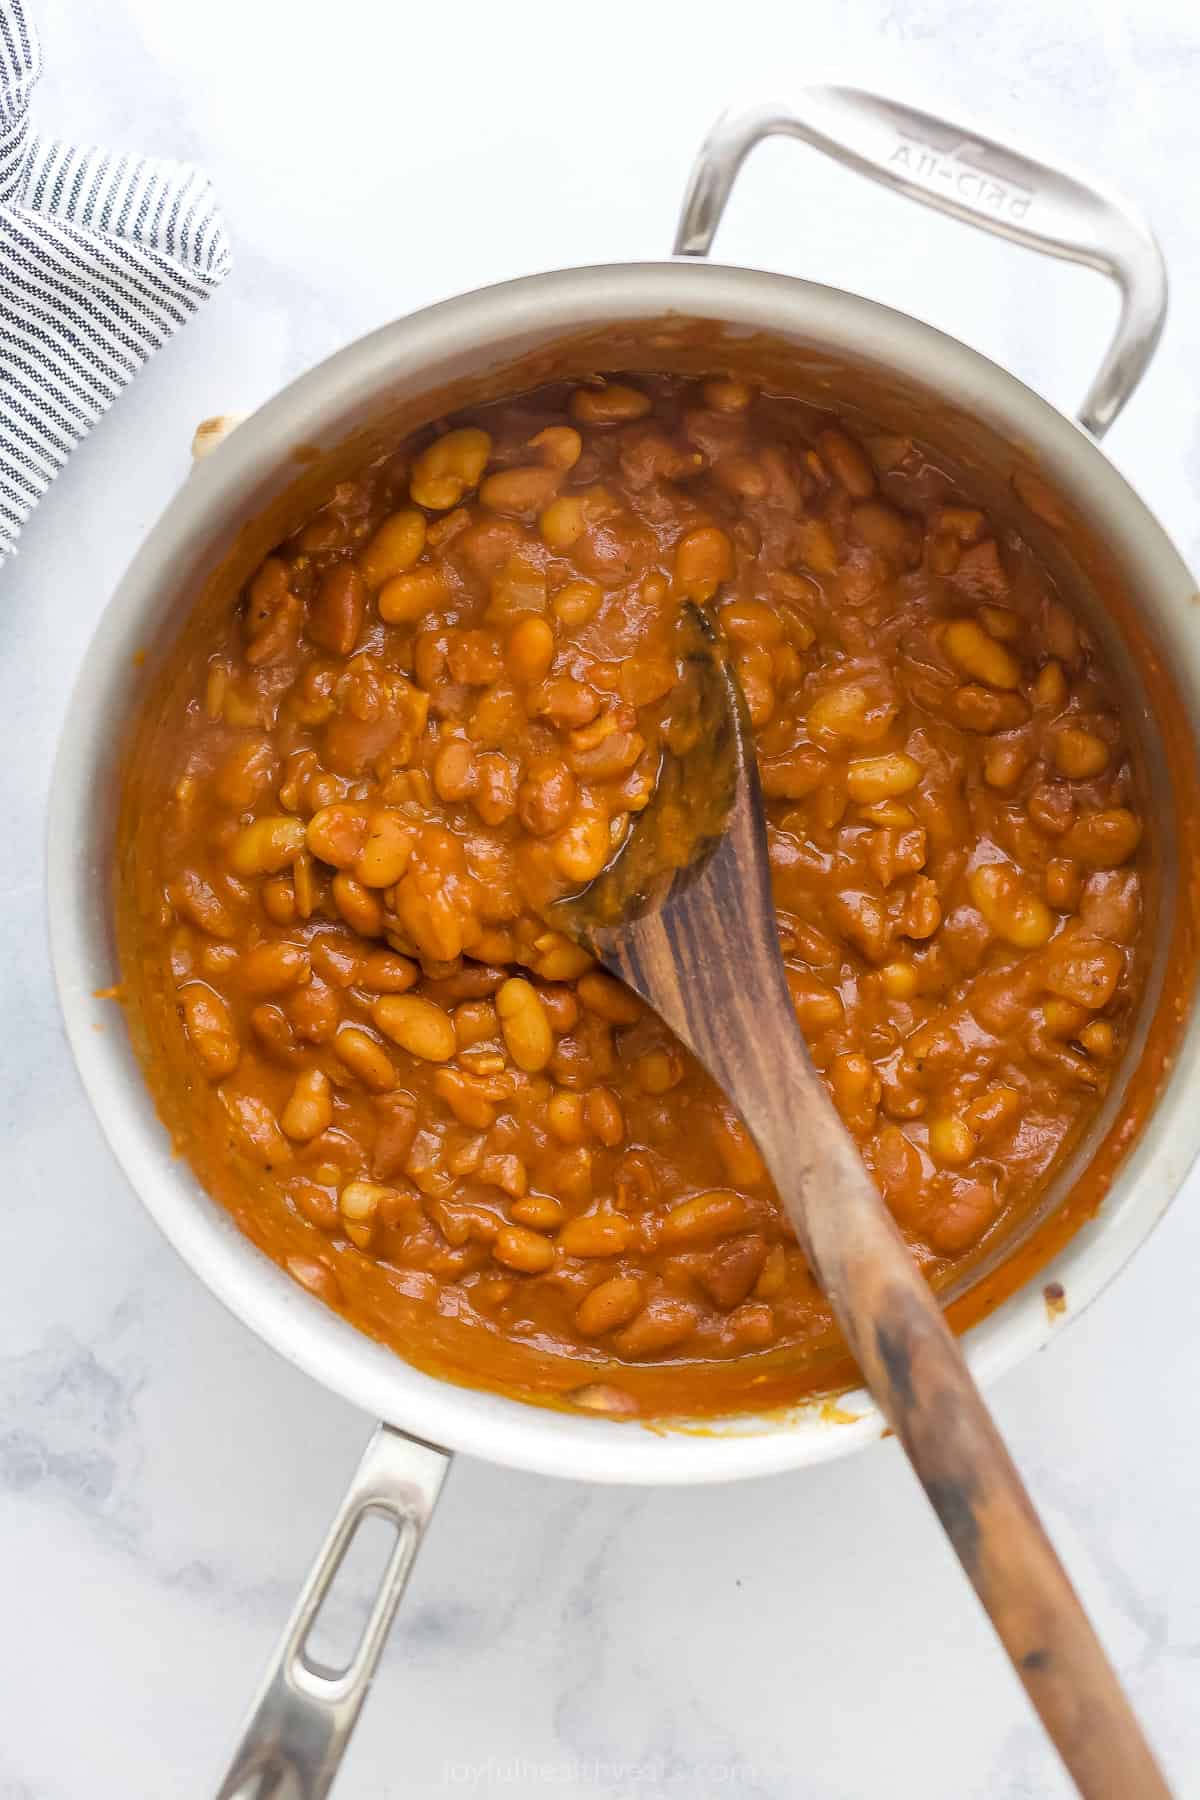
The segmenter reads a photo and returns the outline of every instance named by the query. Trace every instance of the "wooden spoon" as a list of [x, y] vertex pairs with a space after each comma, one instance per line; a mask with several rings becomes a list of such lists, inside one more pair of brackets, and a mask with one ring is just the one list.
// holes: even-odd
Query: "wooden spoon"
[[760, 788], [745, 703], [719, 641], [704, 615], [688, 604], [679, 623], [687, 666], [655, 792], [615, 859], [585, 891], [552, 907], [554, 921], [654, 1008], [727, 1091], [756, 1139], [800, 1242], [875, 1399], [895, 1432], [1043, 1723], [1082, 1794], [1093, 1800], [1141, 1800], [1170, 1793], [1127, 1699], [1036, 1513], [956, 1342], [832, 1104], [797, 1026], [777, 940]]

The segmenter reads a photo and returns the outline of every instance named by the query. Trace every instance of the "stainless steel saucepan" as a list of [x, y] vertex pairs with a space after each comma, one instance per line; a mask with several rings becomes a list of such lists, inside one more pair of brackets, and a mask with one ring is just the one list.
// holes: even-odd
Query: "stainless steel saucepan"
[[[121, 747], [148, 680], [133, 653], [149, 649], [149, 667], [178, 634], [180, 600], [231, 552], [237, 532], [295, 483], [298, 444], [328, 452], [398, 405], [415, 422], [442, 409], [433, 396], [503, 393], [536, 354], [584, 341], [594, 370], [598, 334], [609, 331], [626, 367], [634, 344], [643, 367], [681, 367], [679, 346], [698, 325], [733, 356], [790, 357], [813, 397], [856, 406], [958, 456], [967, 443], [979, 494], [995, 501], [1074, 582], [1096, 628], [1127, 678], [1152, 775], [1156, 841], [1162, 846], [1157, 936], [1164, 947], [1183, 899], [1175, 865], [1182, 792], [1140, 676], [1148, 651], [1172, 672], [1190, 735], [1200, 726], [1200, 656], [1193, 580], [1153, 515], [1098, 447], [1152, 357], [1165, 312], [1166, 278], [1155, 240], [1127, 207], [1087, 183], [922, 112], [851, 89], [812, 88], [792, 106], [729, 115], [712, 132], [692, 172], [672, 260], [571, 269], [491, 286], [395, 321], [315, 367], [241, 425], [184, 486], [146, 540], [102, 617], [68, 712], [55, 775], [49, 830], [49, 901], [56, 976], [74, 1054], [101, 1123], [134, 1188], [182, 1256], [233, 1312], [277, 1350], [382, 1423], [369, 1443], [256, 1702], [221, 1795], [313, 1798], [328, 1791], [454, 1450], [551, 1475], [646, 1484], [744, 1479], [844, 1454], [879, 1436], [883, 1424], [864, 1393], [846, 1403], [858, 1422], [834, 1424], [814, 1405], [690, 1434], [550, 1410], [443, 1382], [408, 1364], [319, 1303], [254, 1247], [172, 1151], [125, 1032], [92, 1029], [112, 1012], [95, 994], [117, 979], [110, 893]], [[704, 261], [744, 155], [770, 133], [793, 135], [914, 200], [1034, 249], [1091, 266], [1116, 282], [1122, 303], [1116, 334], [1075, 423], [985, 357], [911, 317], [820, 283]], [[1200, 1147], [1200, 1112], [1193, 1100], [1200, 1032], [1189, 998], [1184, 1026], [1146, 1127], [1119, 1167], [1104, 1204], [1043, 1270], [969, 1332], [969, 1360], [984, 1381], [1041, 1345], [1055, 1328], [1043, 1300], [1042, 1281], [1060, 1283], [1075, 1314], [1123, 1265], [1161, 1216]], [[374, 1512], [393, 1522], [397, 1538], [366, 1631], [349, 1667], [330, 1671], [307, 1651], [308, 1632], [358, 1521]], [[1121, 1092], [1056, 1187], [1059, 1202], [1096, 1151]], [[1105, 603], [1101, 572], [1133, 597], [1136, 630]], [[1164, 997], [1165, 947], [1150, 973], [1142, 1030]]]

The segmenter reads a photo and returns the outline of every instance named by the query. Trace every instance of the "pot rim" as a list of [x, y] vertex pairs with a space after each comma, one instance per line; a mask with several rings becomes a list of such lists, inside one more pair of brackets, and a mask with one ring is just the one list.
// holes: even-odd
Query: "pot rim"
[[[264, 1341], [339, 1395], [415, 1436], [505, 1465], [560, 1477], [651, 1485], [749, 1478], [832, 1458], [881, 1436], [884, 1423], [861, 1390], [838, 1403], [859, 1416], [850, 1424], [830, 1420], [814, 1402], [760, 1420], [728, 1419], [646, 1428], [542, 1407], [426, 1374], [317, 1301], [257, 1249], [172, 1151], [125, 1032], [110, 1031], [111, 1008], [95, 996], [114, 976], [106, 893], [112, 841], [95, 826], [97, 771], [112, 759], [113, 723], [135, 704], [134, 652], [164, 613], [182, 551], [198, 554], [221, 540], [245, 496], [293, 452], [400, 383], [433, 388], [435, 372], [466, 355], [477, 373], [513, 358], [516, 344], [550, 341], [597, 325], [678, 315], [836, 349], [893, 370], [986, 421], [1011, 441], [1036, 447], [1044, 468], [1121, 549], [1172, 659], [1194, 731], [1200, 715], [1200, 657], [1187, 607], [1196, 585], [1152, 512], [1084, 431], [1007, 371], [954, 338], [882, 304], [794, 276], [681, 259], [563, 269], [479, 288], [380, 327], [298, 377], [248, 419], [186, 482], [148, 535], [102, 614], [70, 700], [54, 770], [48, 816], [48, 905], [52, 959], [68, 1036], [84, 1086], [118, 1163], [167, 1238], [213, 1293]], [[1187, 1089], [1200, 1057], [1200, 1017], [1194, 1007], [1168, 1079], [1101, 1208], [1041, 1271], [966, 1335], [964, 1346], [976, 1378], [986, 1383], [1052, 1338], [1058, 1324], [1043, 1301], [1043, 1283], [1062, 1284], [1071, 1318], [1095, 1297], [1150, 1234], [1200, 1150], [1200, 1109], [1187, 1103]]]

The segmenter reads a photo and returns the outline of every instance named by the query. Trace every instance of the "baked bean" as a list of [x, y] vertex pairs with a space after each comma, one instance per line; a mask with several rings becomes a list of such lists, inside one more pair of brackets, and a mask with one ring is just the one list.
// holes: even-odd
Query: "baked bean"
[[426, 543], [426, 519], [416, 508], [404, 508], [389, 516], [375, 532], [361, 555], [360, 564], [364, 581], [372, 591], [378, 590], [395, 577], [407, 571], [419, 560]]
[[543, 1273], [553, 1265], [555, 1258], [554, 1246], [547, 1238], [525, 1226], [504, 1226], [497, 1235], [492, 1252], [496, 1260], [505, 1266], [526, 1274]]
[[756, 1281], [752, 1290], [757, 1297], [763, 1299], [774, 1299], [784, 1292], [788, 1278], [788, 1266], [786, 1253], [782, 1245], [776, 1244], [769, 1249], [761, 1272]]
[[409, 485], [411, 498], [420, 506], [432, 511], [446, 511], [458, 505], [466, 493], [478, 484], [491, 452], [491, 440], [487, 432], [474, 428], [462, 428], [447, 432], [422, 451], [415, 460]]
[[540, 450], [543, 463], [562, 472], [569, 471], [578, 461], [582, 453], [583, 441], [579, 432], [568, 426], [557, 425], [546, 427], [529, 440], [528, 448]]
[[889, 997], [895, 1000], [905, 1001], [910, 1000], [916, 995], [919, 985], [918, 975], [912, 964], [901, 961], [893, 961], [883, 966], [879, 972], [881, 983]]
[[1086, 1023], [1088, 1015], [1087, 1009], [1075, 1001], [1052, 997], [1044, 1002], [1042, 1008], [1042, 1017], [1046, 1029], [1052, 1036], [1062, 1038], [1074, 1038]]
[[565, 1255], [582, 1258], [598, 1258], [619, 1255], [629, 1248], [634, 1232], [629, 1221], [620, 1214], [593, 1213], [569, 1220], [558, 1233], [557, 1243]]
[[[895, 1125], [887, 1125], [880, 1131], [874, 1142], [873, 1173], [885, 1201], [895, 1217], [903, 1223], [916, 1222], [916, 1214], [921, 1195], [923, 1174], [920, 1156], [909, 1138]], [[755, 1288], [761, 1297], [771, 1297], [771, 1293], [763, 1293], [764, 1281], [761, 1275]], [[782, 1250], [776, 1250], [778, 1254], [781, 1266], [783, 1261]], [[764, 1277], [770, 1265], [769, 1261], [764, 1268]]]
[[662, 1240], [669, 1244], [687, 1243], [727, 1234], [742, 1227], [746, 1220], [746, 1203], [740, 1194], [724, 1190], [713, 1190], [693, 1196], [672, 1208], [663, 1223]]
[[354, 865], [354, 877], [364, 887], [378, 889], [390, 887], [398, 881], [408, 865], [413, 851], [414, 833], [410, 824], [403, 814], [391, 808], [378, 808], [368, 817], [365, 840]]
[[536, 709], [556, 724], [565, 727], [577, 727], [589, 724], [601, 710], [601, 699], [594, 689], [573, 677], [564, 675], [542, 683], [537, 695]]
[[984, 627], [992, 637], [1009, 644], [1019, 639], [1022, 634], [1022, 622], [1017, 614], [1005, 608], [985, 604], [979, 607], [979, 618]]
[[268, 1171], [290, 1163], [292, 1151], [270, 1106], [259, 1095], [233, 1092], [226, 1088], [219, 1088], [218, 1092], [232, 1121], [239, 1132], [242, 1150], [255, 1162]]
[[209, 1080], [219, 1080], [231, 1073], [239, 1061], [240, 1045], [228, 1007], [220, 995], [199, 982], [187, 984], [179, 990], [179, 997], [189, 1040]]
[[929, 1152], [940, 1165], [954, 1167], [965, 1165], [970, 1159], [975, 1149], [975, 1137], [966, 1121], [958, 1115], [950, 1114], [932, 1118], [929, 1125]]
[[643, 417], [651, 410], [651, 399], [643, 392], [623, 383], [608, 383], [598, 388], [580, 388], [572, 395], [570, 408], [572, 415], [578, 423], [591, 426], [626, 422]]
[[1044, 880], [1046, 898], [1050, 905], [1061, 911], [1072, 911], [1078, 906], [1082, 889], [1082, 879], [1079, 865], [1068, 858], [1052, 858], [1046, 865]]
[[1069, 830], [1076, 817], [1076, 801], [1072, 791], [1064, 781], [1046, 781], [1038, 783], [1029, 793], [1026, 808], [1030, 822], [1047, 835], [1059, 837]]
[[229, 863], [233, 872], [244, 878], [276, 873], [292, 864], [304, 846], [306, 829], [302, 821], [285, 815], [265, 815], [242, 828], [233, 839], [229, 851]]
[[1017, 729], [1028, 721], [1028, 708], [1023, 698], [1017, 693], [995, 691], [975, 683], [966, 683], [949, 697], [948, 708], [953, 722], [966, 731], [986, 734]]
[[1116, 1043], [1116, 1035], [1112, 1023], [1107, 1020], [1093, 1020], [1081, 1029], [1079, 1036], [1079, 1042], [1089, 1055], [1100, 1060], [1107, 1060], [1113, 1055]]
[[580, 1332], [587, 1337], [599, 1336], [626, 1324], [641, 1309], [644, 1289], [641, 1282], [635, 1277], [614, 1276], [603, 1281], [589, 1291], [576, 1310], [575, 1321]]
[[342, 1291], [336, 1276], [329, 1267], [318, 1259], [304, 1256], [288, 1255], [284, 1260], [284, 1265], [291, 1276], [317, 1298], [334, 1307], [341, 1306], [343, 1299]]
[[242, 957], [240, 967], [241, 983], [251, 996], [263, 997], [282, 992], [306, 982], [310, 974], [310, 962], [308, 954], [297, 946], [283, 942], [264, 942], [249, 949]]
[[367, 837], [368, 827], [366, 814], [361, 807], [348, 804], [332, 804], [317, 811], [309, 821], [306, 830], [306, 841], [308, 850], [320, 860], [338, 869], [351, 869], [361, 853]]
[[333, 900], [339, 914], [350, 928], [366, 938], [382, 936], [385, 928], [384, 911], [378, 897], [359, 880], [343, 871], [334, 877], [331, 887]]
[[498, 990], [495, 1003], [505, 1044], [512, 1059], [526, 1072], [538, 1072], [549, 1063], [554, 1047], [554, 1040], [546, 1010], [537, 992], [530, 983], [520, 978], [511, 978]]
[[475, 1131], [486, 1132], [494, 1125], [497, 1113], [497, 1104], [491, 1097], [493, 1090], [486, 1078], [474, 1077], [460, 1070], [441, 1066], [434, 1073], [432, 1086], [435, 1093], [444, 1100], [459, 1122]]
[[1077, 821], [1069, 830], [1064, 841], [1064, 848], [1068, 856], [1087, 867], [1105, 869], [1117, 867], [1129, 860], [1136, 850], [1142, 835], [1141, 821], [1133, 812], [1123, 807], [1093, 813]]
[[824, 519], [810, 519], [802, 522], [798, 530], [798, 539], [801, 559], [807, 568], [819, 575], [836, 575], [842, 564], [842, 558], [832, 531]]
[[682, 1057], [672, 1045], [644, 1052], [634, 1063], [634, 1076], [640, 1087], [650, 1094], [664, 1094], [676, 1087], [683, 1078], [685, 1070]]
[[549, 504], [538, 520], [538, 532], [547, 548], [561, 555], [567, 553], [573, 544], [577, 544], [588, 526], [587, 507], [577, 493], [561, 493], [560, 497]]
[[396, 1071], [385, 1049], [366, 1031], [359, 1027], [348, 1025], [338, 1031], [333, 1040], [333, 1048], [340, 1062], [372, 1092], [383, 1093], [390, 1091], [396, 1084]]
[[530, 961], [530, 966], [535, 974], [548, 981], [571, 981], [592, 967], [592, 957], [585, 951], [558, 932], [545, 932], [536, 940], [534, 946], [535, 954]]
[[404, 993], [414, 986], [418, 978], [418, 967], [412, 960], [393, 951], [374, 950], [362, 959], [357, 972], [357, 983], [369, 993], [384, 994]]
[[586, 1133], [584, 1099], [579, 1093], [562, 1089], [552, 1093], [547, 1105], [547, 1123], [551, 1132], [563, 1144], [574, 1145], [582, 1143]]
[[517, 1222], [539, 1230], [549, 1231], [561, 1224], [564, 1214], [564, 1207], [560, 1201], [551, 1196], [540, 1194], [522, 1196], [513, 1202], [509, 1209], [512, 1217]]
[[826, 734], [833, 739], [858, 744], [870, 744], [885, 736], [898, 709], [890, 696], [874, 695], [859, 684], [849, 683], [828, 690], [815, 699], [808, 712], [807, 727], [812, 735]]
[[417, 1105], [410, 1095], [402, 1093], [376, 1097], [373, 1104], [378, 1119], [371, 1154], [370, 1172], [377, 1181], [386, 1182], [405, 1168], [417, 1134]]
[[489, 1000], [466, 1001], [455, 1008], [452, 1015], [458, 1047], [462, 1050], [492, 1039], [499, 1033], [499, 1023], [495, 1007]]
[[849, 764], [846, 774], [847, 793], [854, 802], [867, 804], [906, 793], [916, 786], [921, 776], [921, 767], [913, 758], [902, 752], [891, 752], [880, 755], [855, 759]]
[[857, 1136], [867, 1136], [872, 1130], [881, 1095], [880, 1080], [868, 1058], [859, 1052], [848, 1052], [836, 1057], [830, 1065], [828, 1077], [834, 1100], [844, 1121]]
[[319, 886], [312, 856], [307, 849], [297, 856], [291, 870], [291, 878], [296, 910], [300, 918], [307, 919], [313, 915], [320, 897]]
[[579, 1020], [579, 1004], [572, 989], [565, 985], [543, 985], [538, 988], [538, 995], [554, 1033], [560, 1035], [571, 1030]]
[[262, 1003], [252, 1009], [249, 1016], [250, 1029], [260, 1048], [267, 1056], [269, 1060], [289, 1066], [298, 1060], [300, 1050], [298, 1036], [288, 1015], [277, 1003]]
[[577, 790], [574, 775], [559, 756], [546, 755], [532, 759], [517, 792], [517, 815], [524, 830], [537, 837], [548, 836], [560, 830], [570, 817], [575, 804]]
[[1045, 664], [1039, 672], [1033, 685], [1033, 699], [1037, 707], [1053, 712], [1060, 710], [1065, 703], [1067, 696], [1067, 683], [1061, 664], [1054, 659]]
[[620, 1103], [611, 1089], [601, 1086], [591, 1090], [586, 1099], [586, 1117], [589, 1127], [602, 1144], [609, 1148], [614, 1148], [622, 1142], [625, 1134], [625, 1125]]
[[852, 532], [857, 541], [877, 551], [898, 568], [915, 568], [920, 564], [924, 538], [921, 522], [906, 516], [885, 503], [870, 499], [855, 506], [850, 515]]
[[729, 1311], [742, 1304], [753, 1289], [765, 1266], [767, 1251], [766, 1242], [755, 1233], [746, 1233], [726, 1240], [709, 1251], [699, 1277], [701, 1285], [719, 1308]]
[[335, 655], [345, 657], [351, 654], [361, 632], [366, 602], [366, 590], [362, 574], [350, 562], [335, 565], [324, 573], [314, 599], [308, 609], [306, 633], [311, 641]]
[[977, 1141], [994, 1138], [998, 1131], [1015, 1119], [1021, 1107], [1021, 1095], [1013, 1088], [1003, 1084], [995, 1084], [967, 1105], [964, 1116], [967, 1124]]
[[578, 812], [556, 836], [552, 846], [552, 854], [557, 873], [569, 884], [582, 885], [594, 879], [606, 865], [611, 854], [612, 845], [608, 821], [603, 815], [595, 812]]
[[518, 621], [509, 634], [505, 657], [507, 667], [516, 680], [538, 682], [546, 675], [554, 656], [554, 635], [546, 620], [534, 614]]
[[1091, 1010], [1098, 1010], [1107, 1005], [1114, 995], [1123, 967], [1122, 953], [1113, 945], [1082, 935], [1059, 938], [1047, 953], [1044, 976], [1046, 985], [1051, 992]]
[[380, 618], [387, 624], [411, 624], [444, 607], [451, 595], [444, 570], [437, 564], [423, 564], [387, 580], [378, 593], [376, 604]]
[[990, 687], [1010, 690], [1018, 688], [1020, 680], [1020, 664], [1009, 650], [986, 633], [976, 621], [969, 619], [951, 620], [942, 630], [942, 643], [952, 662], [968, 677]]
[[277, 878], [263, 883], [260, 895], [264, 909], [272, 922], [282, 927], [287, 927], [294, 923], [298, 915], [294, 885], [289, 878]]
[[478, 756], [474, 763], [471, 803], [484, 824], [499, 825], [516, 812], [517, 796], [516, 772], [511, 761], [501, 753], [485, 751]]
[[[166, 696], [138, 764], [156, 806], [122, 851], [126, 980], [154, 1050], [159, 1100], [201, 1171], [294, 1275], [406, 1353], [617, 1418], [704, 1410], [711, 1365], [727, 1365], [714, 1405], [762, 1407], [793, 1396], [833, 1324], [748, 1129], [683, 1046], [582, 948], [547, 924], [553, 901], [595, 878], [651, 798], [664, 750], [687, 741], [677, 620], [681, 600], [714, 605], [751, 721], [767, 817], [773, 894], [792, 1007], [824, 1081], [890, 1209], [940, 1287], [987, 1232], [1017, 1230], [1100, 1105], [1132, 1035], [1144, 962], [1137, 750], [1103, 659], [1034, 559], [897, 433], [858, 434], [728, 372], [699, 383], [651, 375], [585, 384], [462, 415], [336, 487], [251, 578]], [[563, 1378], [569, 1357], [625, 1362], [621, 1385]], [[205, 1078], [216, 1084], [218, 1124], [204, 1110]], [[142, 974], [162, 970], [170, 1006]]]
[[371, 1009], [372, 1017], [380, 1030], [412, 1055], [422, 1060], [437, 1062], [447, 1062], [455, 1053], [457, 1042], [453, 1024], [448, 1014], [432, 1001], [412, 994], [388, 994], [375, 1001]]
[[703, 604], [712, 598], [721, 584], [730, 580], [734, 571], [733, 547], [728, 535], [717, 526], [696, 527], [685, 534], [676, 547], [674, 561], [675, 579], [678, 591], [698, 604]]
[[1119, 944], [1131, 944], [1135, 939], [1141, 919], [1141, 882], [1136, 872], [1124, 869], [1099, 871], [1090, 875], [1081, 889], [1077, 903], [1081, 922], [1092, 934]]
[[602, 599], [602, 591], [596, 582], [585, 580], [575, 580], [567, 583], [555, 594], [551, 603], [552, 610], [561, 624], [569, 629], [574, 630], [590, 622], [599, 610]]
[[339, 1196], [339, 1211], [346, 1236], [360, 1249], [366, 1250], [370, 1245], [381, 1206], [396, 1195], [396, 1190], [370, 1182], [356, 1180], [348, 1183], [341, 1189]]
[[1065, 727], [1056, 734], [1054, 741], [1054, 759], [1060, 773], [1070, 779], [1083, 780], [1090, 779], [1102, 772], [1109, 762], [1109, 748], [1101, 738], [1090, 732], [1074, 727]]
[[663, 1296], [649, 1302], [618, 1335], [615, 1341], [619, 1355], [629, 1358], [639, 1358], [661, 1352], [681, 1343], [693, 1334], [697, 1319], [696, 1308], [688, 1301]]
[[1047, 644], [1053, 656], [1069, 665], [1075, 662], [1079, 652], [1079, 629], [1071, 613], [1059, 602], [1050, 599], [1045, 605], [1044, 630]]
[[874, 473], [865, 454], [849, 435], [835, 427], [818, 432], [816, 442], [822, 458], [834, 477], [856, 499], [866, 499], [875, 492], [876, 483]]
[[577, 985], [578, 996], [583, 1005], [609, 1023], [618, 1026], [635, 1024], [643, 1015], [644, 1008], [640, 999], [621, 983], [598, 969], [580, 976]]
[[767, 1347], [773, 1342], [777, 1334], [773, 1308], [760, 1301], [743, 1303], [731, 1312], [721, 1331], [722, 1340], [734, 1354]]
[[561, 480], [561, 472], [550, 466], [539, 464], [499, 471], [487, 477], [480, 486], [480, 502], [494, 511], [518, 517], [529, 517], [548, 505]]
[[1012, 788], [1020, 779], [1030, 761], [1030, 753], [1026, 746], [1018, 742], [1002, 742], [986, 750], [984, 758], [984, 778], [988, 786], [1001, 790]]
[[1048, 942], [1054, 928], [1053, 918], [1044, 902], [1035, 894], [1024, 886], [1013, 870], [1005, 865], [995, 863], [982, 865], [971, 874], [968, 884], [973, 902], [992, 928], [1004, 941], [1022, 949], [1036, 948]]
[[289, 1099], [280, 1118], [280, 1124], [284, 1133], [293, 1140], [307, 1142], [328, 1128], [332, 1118], [332, 1097], [328, 1078], [318, 1067], [304, 1071], [298, 1076]]

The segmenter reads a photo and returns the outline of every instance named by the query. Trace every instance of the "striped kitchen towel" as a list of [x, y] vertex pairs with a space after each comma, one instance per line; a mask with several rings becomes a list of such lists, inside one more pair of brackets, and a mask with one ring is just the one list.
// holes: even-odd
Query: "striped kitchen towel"
[[132, 376], [221, 282], [231, 266], [230, 252], [213, 188], [194, 166], [71, 144], [31, 132], [28, 100], [41, 71], [41, 46], [20, 0], [0, 0], [0, 562], [11, 553], [25, 521], [76, 444], [105, 412]]

